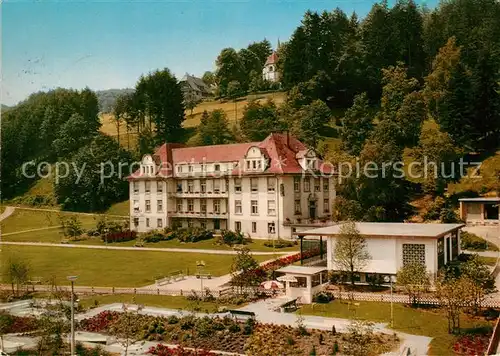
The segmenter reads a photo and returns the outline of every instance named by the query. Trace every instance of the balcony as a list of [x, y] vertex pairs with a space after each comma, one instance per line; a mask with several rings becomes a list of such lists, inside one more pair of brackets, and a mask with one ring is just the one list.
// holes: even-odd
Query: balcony
[[229, 195], [227, 191], [209, 192], [203, 192], [205, 193], [194, 191], [196, 192], [169, 192], [168, 195], [169, 197], [182, 198], [228, 198], [228, 194]]
[[168, 216], [172, 217], [187, 218], [191, 218], [212, 219], [228, 219], [228, 214], [225, 212], [221, 212], [217, 213], [213, 212], [203, 212], [195, 211], [191, 212], [185, 211], [182, 212], [178, 211], [168, 211]]
[[313, 219], [307, 218], [298, 218], [292, 219], [286, 218], [284, 222], [283, 221], [283, 226], [302, 227], [322, 227], [326, 226], [335, 225], [335, 221], [334, 223], [330, 218], [331, 217], [326, 217], [324, 218]]

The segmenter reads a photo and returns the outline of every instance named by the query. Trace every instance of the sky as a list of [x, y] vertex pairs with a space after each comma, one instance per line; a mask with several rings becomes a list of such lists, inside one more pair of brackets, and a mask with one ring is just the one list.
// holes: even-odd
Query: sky
[[[354, 10], [360, 18], [366, 16], [375, 0], [283, 0], [266, 1], [262, 0], [230, 1], [195, 0], [185, 1], [118, 1], [70, 1], [58, 0], [22, 1], [4, 0], [1, 5], [2, 43], [1, 104], [14, 105], [34, 92], [59, 87], [81, 89], [87, 87], [94, 90], [133, 87], [141, 74], [167, 67], [180, 79], [186, 72], [199, 76], [208, 70], [215, 70], [215, 59], [222, 49], [228, 47], [239, 49], [251, 43], [267, 38], [275, 48], [278, 41], [287, 41], [300, 22], [305, 11], [309, 9], [316, 11], [331, 10], [338, 7], [350, 15]], [[426, 4], [431, 8], [436, 5], [437, 0], [426, 0]]]

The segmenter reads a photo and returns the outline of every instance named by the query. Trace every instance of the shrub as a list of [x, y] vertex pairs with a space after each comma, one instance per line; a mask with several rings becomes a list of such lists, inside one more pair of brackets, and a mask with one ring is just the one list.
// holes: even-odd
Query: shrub
[[229, 326], [228, 330], [233, 333], [237, 333], [241, 331], [240, 325], [236, 323], [233, 323]]
[[177, 324], [179, 322], [179, 318], [178, 317], [174, 315], [171, 315], [167, 317], [167, 323], [170, 324]]
[[280, 249], [281, 248], [285, 248], [294, 246], [296, 243], [296, 241], [285, 240], [280, 238], [276, 239], [278, 240], [269, 239], [263, 244], [267, 247], [272, 247]]
[[328, 303], [334, 299], [334, 297], [332, 293], [327, 291], [320, 291], [313, 296], [313, 302], [318, 303]]
[[135, 231], [128, 230], [126, 231], [118, 232], [114, 232], [108, 233], [102, 237], [102, 240], [108, 243], [119, 242], [121, 242], [133, 240], [137, 237], [137, 232]]
[[191, 227], [193, 228], [179, 229], [173, 232], [175, 237], [182, 242], [196, 242], [204, 240], [212, 239], [214, 234], [210, 231], [202, 229], [198, 227]]
[[245, 240], [244, 235], [240, 232], [235, 232], [228, 230], [223, 230], [222, 232], [221, 230], [221, 235], [217, 242], [223, 244], [225, 244], [231, 246], [237, 244], [244, 244]]
[[496, 251], [499, 249], [494, 245], [489, 243], [484, 239], [474, 234], [469, 232], [463, 231], [461, 234], [461, 248], [465, 250], [476, 250], [480, 251], [489, 249]]

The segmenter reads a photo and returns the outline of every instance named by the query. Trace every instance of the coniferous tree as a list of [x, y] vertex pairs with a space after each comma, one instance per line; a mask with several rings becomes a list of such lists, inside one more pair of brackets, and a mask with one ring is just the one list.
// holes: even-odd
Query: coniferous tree
[[357, 156], [361, 151], [373, 128], [373, 119], [370, 111], [368, 99], [366, 93], [361, 94], [356, 96], [352, 107], [347, 110], [342, 121], [341, 136], [343, 149], [347, 150], [351, 154]]

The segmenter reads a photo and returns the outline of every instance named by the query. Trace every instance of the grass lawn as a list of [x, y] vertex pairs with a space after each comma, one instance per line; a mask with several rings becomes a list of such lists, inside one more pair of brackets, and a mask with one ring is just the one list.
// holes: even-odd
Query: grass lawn
[[[189, 310], [193, 306], [192, 302], [181, 296], [169, 296], [147, 295], [139, 295], [123, 294], [118, 294], [114, 295], [106, 295], [86, 296], [80, 297], [79, 305], [81, 305], [85, 308], [94, 307], [97, 300], [99, 306], [113, 303], [134, 303], [154, 307], [177, 309], [185, 309]], [[208, 310], [210, 312], [215, 312], [219, 307], [223, 306], [227, 308], [236, 308], [242, 306], [230, 305], [221, 305], [211, 302], [200, 302], [199, 305], [202, 311]]]
[[[452, 347], [455, 341], [456, 336], [448, 334], [447, 325], [447, 319], [445, 313], [439, 310], [433, 310], [415, 309], [398, 303], [394, 303], [394, 329], [402, 332], [433, 337], [429, 351], [431, 355], [448, 355], [452, 354]], [[390, 303], [378, 302], [357, 302], [357, 306], [347, 304], [337, 300], [328, 304], [318, 306], [313, 310], [311, 306], [307, 305], [302, 307], [302, 314], [311, 314], [329, 317], [350, 318], [356, 318], [378, 322], [383, 322], [390, 323]], [[492, 326], [494, 324], [479, 318], [473, 318], [468, 316], [462, 315], [461, 320], [461, 326], [464, 331], [485, 326]]]
[[[78, 214], [67, 212], [44, 211], [38, 210], [27, 210], [16, 208], [13, 214], [1, 222], [2, 229], [2, 233], [6, 234], [12, 232], [29, 230], [60, 225], [59, 219], [59, 215], [69, 216], [73, 215], [77, 215], [83, 226], [88, 228], [95, 226], [96, 220], [99, 216], [98, 214], [94, 215]], [[51, 229], [44, 235], [45, 231], [33, 232], [25, 234], [21, 234], [12, 236], [15, 241], [40, 241], [49, 242], [37, 237], [37, 234], [41, 234], [44, 236], [50, 235], [55, 233], [58, 237], [58, 242], [61, 238], [58, 229]], [[31, 235], [33, 238], [29, 239]]]
[[106, 214], [112, 215], [129, 216], [129, 200], [113, 204], [106, 212]]
[[487, 257], [479, 256], [479, 260], [486, 264], [491, 266], [495, 266], [496, 262], [497, 262], [497, 258], [493, 257]]
[[[215, 276], [223, 275], [228, 273], [234, 256], [230, 255], [187, 253], [177, 253], [146, 251], [126, 251], [85, 249], [62, 247], [15, 246], [4, 245], [0, 254], [2, 261], [6, 261], [10, 258], [20, 259], [29, 263], [32, 276], [47, 279], [55, 276], [59, 283], [67, 285], [66, 276], [71, 275], [79, 275], [78, 285], [96, 286], [137, 287], [154, 283], [154, 276], [165, 275], [178, 270], [189, 270], [192, 274], [196, 269], [196, 261], [203, 260], [206, 264], [206, 271]], [[269, 260], [271, 256], [254, 256], [258, 262]]]

